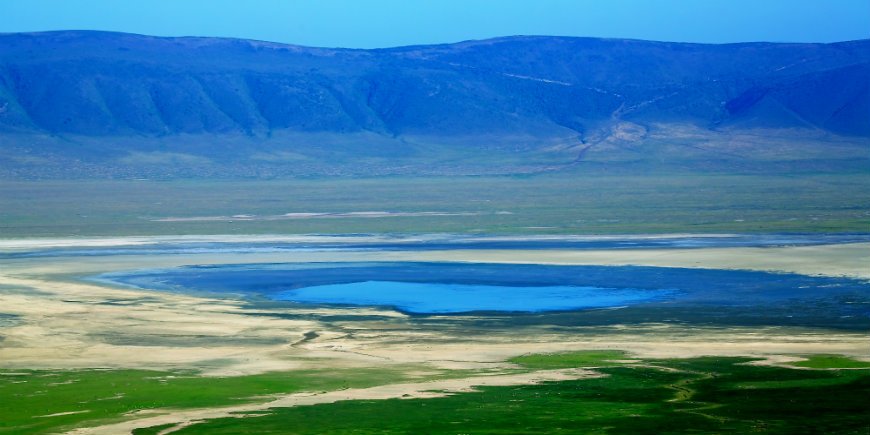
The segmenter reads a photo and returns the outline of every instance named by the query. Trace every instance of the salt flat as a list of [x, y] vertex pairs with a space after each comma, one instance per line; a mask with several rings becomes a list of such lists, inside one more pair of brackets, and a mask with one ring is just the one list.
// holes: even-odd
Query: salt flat
[[[12, 370], [140, 369], [161, 370], [193, 370], [200, 376], [222, 377], [306, 370], [388, 368], [408, 378], [423, 377], [419, 382], [392, 382], [376, 387], [264, 397], [250, 404], [181, 410], [157, 409], [126, 416], [122, 421], [72, 429], [71, 434], [114, 434], [167, 423], [177, 430], [200, 420], [243, 415], [265, 409], [359, 399], [423, 398], [472, 389], [476, 385], [512, 385], [600, 376], [586, 370], [522, 371], [508, 360], [521, 355], [590, 350], [620, 350], [632, 358], [760, 357], [758, 364], [781, 365], [815, 354], [836, 354], [870, 362], [865, 330], [798, 325], [710, 325], [660, 321], [640, 321], [585, 324], [549, 324], [550, 320], [527, 322], [528, 318], [485, 314], [413, 316], [384, 307], [348, 307], [263, 302], [244, 297], [149, 290], [92, 280], [95, 275], [122, 271], [172, 269], [187, 266], [356, 263], [517, 264], [641, 266], [785, 272], [826, 277], [870, 278], [870, 242], [803, 246], [608, 249], [312, 249], [276, 251], [224, 249], [220, 243], [332, 243], [334, 239], [325, 236], [279, 237], [203, 237], [144, 237], [99, 239], [7, 240], [0, 244], [0, 253], [24, 254], [47, 249], [61, 249], [47, 256], [7, 256], [0, 271], [0, 310], [14, 320], [0, 330], [0, 368]], [[181, 250], [136, 252], [136, 247], [181, 244], [204, 240], [219, 245], [196, 253]], [[379, 243], [395, 237], [352, 236], [354, 243]], [[409, 247], [432, 238], [422, 235], [402, 239]], [[426, 380], [426, 373], [441, 373], [450, 379]], [[135, 248], [131, 251], [98, 251], [105, 248]], [[615, 307], [612, 318], [620, 319], [622, 307]], [[597, 311], [605, 319], [609, 311]]]
[[[0, 274], [0, 286], [17, 291], [0, 291], [3, 313], [19, 316], [15, 325], [3, 329], [4, 344], [0, 351], [0, 363], [5, 368], [160, 367], [192, 367], [211, 373], [250, 373], [310, 366], [313, 357], [317, 364], [358, 365], [404, 362], [430, 362], [453, 368], [497, 364], [508, 357], [529, 352], [597, 348], [619, 348], [645, 356], [728, 355], [769, 355], [822, 352], [867, 357], [863, 332], [829, 331], [796, 327], [703, 328], [660, 324], [614, 325], [609, 328], [566, 328], [541, 334], [540, 326], [515, 327], [508, 338], [501, 333], [475, 335], [473, 343], [456, 344], [456, 333], [416, 324], [406, 316], [388, 309], [357, 308], [350, 314], [362, 320], [322, 321], [328, 315], [349, 315], [347, 310], [325, 307], [270, 308], [259, 315], [241, 300], [202, 297], [129, 288], [116, 288], [77, 279], [84, 276], [122, 270], [200, 265], [295, 262], [428, 261], [648, 266], [783, 271], [812, 275], [870, 278], [870, 243], [766, 248], [742, 248], [567, 250], [314, 251], [272, 253], [94, 256], [7, 259]], [[7, 249], [35, 246], [76, 246], [76, 239], [7, 242]], [[162, 238], [142, 238], [105, 241], [82, 240], [84, 246], [151, 243]], [[319, 338], [296, 347], [289, 347], [309, 331], [317, 331]], [[312, 313], [321, 317], [280, 318], [269, 313]], [[232, 241], [245, 239], [234, 235]]]

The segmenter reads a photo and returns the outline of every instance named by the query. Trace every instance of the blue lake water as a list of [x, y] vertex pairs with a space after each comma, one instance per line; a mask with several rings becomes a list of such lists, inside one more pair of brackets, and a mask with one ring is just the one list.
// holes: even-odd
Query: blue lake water
[[[857, 328], [870, 327], [870, 284], [858, 280], [763, 272], [628, 266], [571, 266], [486, 264], [478, 263], [354, 262], [350, 263], [299, 263], [192, 266], [107, 273], [91, 279], [149, 289], [196, 294], [241, 296], [256, 301], [268, 300], [290, 304], [322, 304], [389, 307], [412, 314], [464, 313], [503, 313], [581, 312], [604, 308], [621, 307], [622, 321], [652, 322], [667, 321], [686, 321], [708, 323], [772, 324], [838, 326], [847, 323]], [[616, 318], [615, 312], [598, 321], [607, 322]]]
[[390, 306], [409, 313], [454, 313], [480, 311], [530, 312], [571, 310], [620, 306], [640, 302], [664, 299], [677, 293], [671, 290], [616, 289], [610, 288], [570, 286], [538, 286], [516, 287], [484, 285], [376, 281], [358, 282], [315, 286], [275, 293], [271, 298], [299, 302], [356, 305]]

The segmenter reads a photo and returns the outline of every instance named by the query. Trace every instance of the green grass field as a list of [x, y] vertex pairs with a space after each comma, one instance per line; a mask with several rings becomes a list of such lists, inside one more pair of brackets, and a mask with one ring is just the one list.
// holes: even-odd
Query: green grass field
[[[482, 388], [479, 392], [458, 394], [446, 398], [373, 401], [350, 401], [304, 407], [275, 409], [268, 415], [242, 419], [230, 418], [215, 420], [181, 429], [178, 434], [438, 434], [667, 434], [674, 433], [865, 434], [870, 426], [870, 415], [866, 412], [870, 390], [870, 371], [812, 371], [745, 365], [748, 359], [711, 357], [680, 360], [648, 360], [636, 365], [618, 365], [598, 369], [609, 376], [603, 378], [557, 382], [526, 386]], [[557, 354], [517, 358], [515, 362], [527, 362], [532, 368], [597, 365], [619, 353], [606, 352], [590, 354]], [[138, 435], [156, 433], [152, 430], [141, 430]]]
[[627, 359], [626, 354], [620, 351], [588, 351], [586, 352], [558, 353], [554, 354], [535, 354], [525, 355], [513, 358], [509, 361], [527, 368], [540, 370], [553, 369], [583, 367], [604, 367], [621, 365], [621, 360]]
[[808, 356], [806, 360], [793, 363], [791, 364], [798, 367], [821, 369], [870, 369], [870, 362], [860, 361], [837, 355], [811, 355], [813, 356]]
[[[182, 429], [179, 434], [329, 434], [565, 433], [615, 434], [706, 433], [824, 433], [865, 434], [870, 425], [870, 415], [865, 412], [870, 391], [870, 370], [806, 370], [748, 365], [749, 359], [716, 357], [660, 360], [630, 360], [620, 351], [591, 351], [569, 353], [526, 355], [512, 359], [519, 371], [575, 367], [593, 367], [607, 377], [510, 387], [486, 387], [474, 392], [433, 399], [355, 400], [320, 405], [272, 409], [254, 417], [216, 419]], [[126, 413], [140, 409], [209, 407], [263, 401], [265, 395], [303, 391], [327, 391], [404, 381], [400, 370], [349, 369], [284, 372], [221, 378], [203, 377], [191, 372], [168, 372], [133, 370], [0, 371], [0, 434], [47, 434], [81, 426], [118, 421]], [[858, 363], [843, 356], [825, 355], [809, 359], [846, 367]], [[155, 434], [171, 425], [136, 430], [137, 435]], [[455, 377], [472, 373], [443, 372], [433, 377]]]
[[234, 377], [203, 377], [191, 372], [177, 372], [130, 370], [32, 370], [0, 371], [0, 434], [36, 434], [53, 433], [63, 428], [74, 427], [80, 422], [107, 421], [118, 419], [124, 414], [135, 410], [161, 408], [190, 408], [228, 405], [269, 400], [264, 395], [302, 391], [322, 391], [371, 386], [403, 380], [400, 371], [385, 369], [335, 370], [280, 372]]
[[[491, 177], [297, 179], [264, 181], [66, 181], [0, 182], [0, 237], [188, 234], [411, 233], [511, 233], [516, 234], [718, 232], [866, 232], [870, 227], [870, 173], [787, 176], [783, 175], [604, 175], [584, 176], [567, 174]], [[158, 218], [172, 217], [252, 215], [265, 216], [304, 212], [351, 212], [356, 211], [418, 212], [423, 211], [469, 212], [477, 215], [409, 217], [277, 220], [218, 222], [153, 222]]]

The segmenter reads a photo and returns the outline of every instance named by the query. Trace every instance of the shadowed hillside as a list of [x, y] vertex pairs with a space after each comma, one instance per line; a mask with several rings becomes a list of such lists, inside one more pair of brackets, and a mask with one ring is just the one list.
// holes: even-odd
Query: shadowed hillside
[[166, 38], [114, 33], [73, 31], [0, 35], [0, 176], [18, 178], [73, 177], [175, 177], [336, 175], [525, 173], [572, 169], [620, 171], [695, 170], [732, 172], [858, 170], [866, 167], [870, 153], [870, 40], [828, 44], [745, 44], [711, 45], [562, 37], [513, 37], [441, 45], [372, 50], [326, 49], [222, 38]]

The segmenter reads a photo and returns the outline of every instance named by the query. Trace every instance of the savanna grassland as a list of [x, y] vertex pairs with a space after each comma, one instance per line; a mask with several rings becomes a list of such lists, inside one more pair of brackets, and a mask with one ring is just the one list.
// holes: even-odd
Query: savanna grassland
[[[585, 367], [604, 375], [595, 378], [513, 386], [483, 387], [445, 397], [342, 401], [301, 407], [270, 409], [237, 417], [216, 419], [181, 428], [176, 433], [186, 434], [389, 433], [569, 433], [749, 433], [864, 433], [870, 422], [865, 412], [867, 395], [870, 391], [870, 373], [867, 364], [847, 358], [826, 359], [825, 369], [797, 369], [815, 358], [780, 366], [760, 366], [745, 358], [634, 359], [620, 351], [590, 351], [554, 354], [534, 354], [513, 358], [514, 372]], [[114, 422], [128, 412], [164, 408], [200, 408], [263, 401], [269, 394], [359, 388], [402, 379], [396, 372], [365, 370], [284, 372], [240, 377], [204, 378], [188, 372], [125, 371], [110, 370], [38, 371], [1, 372], [0, 391], [14, 400], [0, 409], [4, 418], [0, 433], [31, 434], [50, 433], [85, 422]], [[154, 434], [175, 427], [176, 423], [134, 430], [137, 435]], [[440, 377], [431, 373], [428, 380]]]
[[[870, 177], [865, 173], [802, 175], [712, 175], [690, 174], [664, 176], [619, 174], [577, 177], [571, 174], [487, 177], [301, 179], [228, 181], [200, 180], [152, 181], [7, 181], [0, 184], [0, 237], [13, 237], [213, 234], [400, 233], [568, 234], [824, 232], [864, 232], [870, 229]], [[367, 212], [438, 212], [434, 215], [410, 216], [314, 218], [284, 218], [285, 213], [342, 213]], [[165, 218], [202, 218], [187, 221]]]
[[[226, 418], [182, 429], [178, 434], [229, 434], [254, 432], [268, 434], [428, 433], [433, 434], [463, 433], [562, 434], [766, 433], [771, 434], [819, 433], [836, 434], [865, 434], [870, 422], [866, 412], [866, 398], [870, 391], [870, 374], [866, 371], [812, 371], [745, 365], [750, 360], [735, 358], [709, 358], [640, 362], [631, 364], [595, 363], [591, 359], [585, 363], [598, 367], [604, 378], [510, 387], [484, 387], [478, 392], [424, 400], [353, 401], [307, 407], [275, 410], [268, 415], [246, 419]], [[549, 355], [536, 361], [548, 360], [551, 366], [572, 366], [580, 364], [575, 355]], [[140, 430], [137, 435], [152, 434], [158, 431]]]
[[[575, 353], [526, 355], [512, 359], [519, 371], [582, 367], [593, 369], [604, 377], [518, 386], [480, 387], [476, 391], [424, 399], [354, 400], [299, 407], [270, 409], [244, 416], [217, 419], [179, 428], [180, 434], [397, 433], [593, 433], [812, 433], [861, 434], [870, 424], [866, 412], [866, 397], [870, 390], [870, 372], [853, 367], [860, 363], [845, 357], [823, 369], [796, 369], [802, 362], [777, 367], [753, 365], [747, 358], [633, 359], [618, 351], [592, 351]], [[197, 378], [188, 373], [125, 371], [30, 371], [4, 374], [1, 387], [16, 404], [4, 409], [4, 433], [29, 434], [48, 433], [83, 422], [111, 422], [129, 411], [169, 407], [180, 408], [229, 405], [260, 400], [267, 394], [369, 386], [390, 379], [383, 373], [369, 371], [273, 373], [266, 375], [210, 379]], [[134, 430], [137, 435], [154, 434], [177, 426], [169, 424]], [[48, 417], [42, 413], [65, 409], [68, 415]]]
[[17, 434], [36, 434], [53, 433], [60, 429], [74, 427], [85, 422], [120, 420], [127, 413], [143, 410], [163, 408], [197, 408], [255, 402], [271, 394], [329, 390], [377, 385], [402, 379], [401, 372], [386, 370], [305, 370], [220, 378], [204, 377], [194, 371], [166, 371], [93, 369], [64, 371], [48, 370], [0, 370], [0, 394], [6, 399], [0, 407], [0, 433]]

